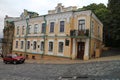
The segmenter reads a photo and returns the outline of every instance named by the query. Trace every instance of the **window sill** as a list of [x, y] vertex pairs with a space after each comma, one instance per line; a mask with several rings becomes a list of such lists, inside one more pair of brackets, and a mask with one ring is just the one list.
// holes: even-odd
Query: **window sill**
[[63, 53], [64, 52], [58, 52], [58, 54], [56, 55], [60, 56], [64, 56]]

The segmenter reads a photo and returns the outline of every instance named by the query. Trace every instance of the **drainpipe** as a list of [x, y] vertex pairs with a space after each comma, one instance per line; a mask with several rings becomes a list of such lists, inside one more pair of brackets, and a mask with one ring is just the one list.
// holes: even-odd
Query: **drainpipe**
[[24, 56], [26, 57], [27, 53], [27, 39], [28, 31], [28, 27], [29, 15], [26, 19], [26, 24], [27, 24], [26, 28], [25, 41], [25, 52]]
[[91, 51], [91, 38], [92, 40], [91, 35], [91, 26], [92, 16], [92, 12], [91, 10], [90, 19], [90, 31], [89, 40], [90, 38], [89, 43], [89, 58], [91, 58], [91, 53], [90, 55]]
[[43, 39], [44, 39], [44, 48], [43, 53], [41, 57], [43, 57], [45, 53], [45, 45], [46, 33], [46, 26], [47, 22], [46, 19], [46, 15], [44, 15], [45, 28]]

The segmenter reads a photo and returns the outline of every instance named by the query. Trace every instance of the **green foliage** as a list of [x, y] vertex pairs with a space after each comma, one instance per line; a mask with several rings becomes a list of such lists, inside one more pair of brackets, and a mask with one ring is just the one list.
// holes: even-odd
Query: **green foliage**
[[120, 47], [120, 8], [119, 10], [120, 6], [120, 0], [109, 0], [108, 3], [108, 8], [110, 12], [111, 17], [110, 20], [110, 25], [109, 23], [110, 27], [109, 25], [109, 31], [111, 35], [111, 40], [112, 38], [113, 42], [112, 46], [119, 47]]

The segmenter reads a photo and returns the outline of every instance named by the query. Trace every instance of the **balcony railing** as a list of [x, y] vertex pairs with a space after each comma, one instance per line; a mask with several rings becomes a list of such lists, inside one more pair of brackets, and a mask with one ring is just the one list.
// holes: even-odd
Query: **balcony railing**
[[85, 30], [71, 30], [70, 32], [70, 36], [76, 37], [83, 36], [87, 36], [88, 38], [89, 34], [89, 30], [87, 29]]

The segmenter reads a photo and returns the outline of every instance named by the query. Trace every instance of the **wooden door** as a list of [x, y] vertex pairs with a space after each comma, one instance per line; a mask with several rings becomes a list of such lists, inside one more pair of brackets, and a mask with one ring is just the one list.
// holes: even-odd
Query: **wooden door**
[[77, 58], [79, 59], [83, 59], [84, 56], [85, 44], [84, 42], [78, 42], [77, 53]]

